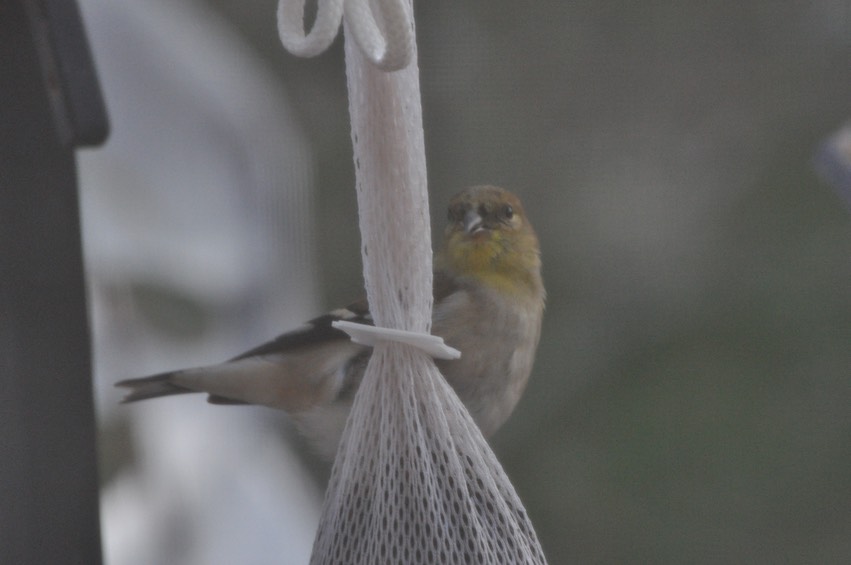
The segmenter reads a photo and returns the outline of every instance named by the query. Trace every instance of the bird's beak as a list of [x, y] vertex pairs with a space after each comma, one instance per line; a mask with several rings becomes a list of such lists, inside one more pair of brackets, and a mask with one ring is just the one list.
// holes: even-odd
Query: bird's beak
[[466, 233], [471, 234], [478, 232], [482, 229], [482, 218], [476, 210], [472, 209], [467, 211], [463, 219], [463, 226]]

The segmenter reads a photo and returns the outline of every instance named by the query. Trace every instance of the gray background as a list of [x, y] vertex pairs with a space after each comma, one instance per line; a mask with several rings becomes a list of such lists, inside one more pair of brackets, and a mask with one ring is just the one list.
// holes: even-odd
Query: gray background
[[[415, 2], [432, 213], [439, 228], [448, 196], [466, 185], [487, 182], [509, 187], [522, 197], [541, 238], [549, 301], [540, 353], [527, 393], [511, 420], [491, 442], [527, 507], [551, 563], [839, 563], [851, 561], [851, 217], [842, 197], [815, 175], [811, 161], [818, 145], [851, 117], [851, 8], [845, 0], [674, 2], [433, 0]], [[260, 63], [277, 75], [311, 151], [319, 309], [335, 307], [357, 296], [362, 283], [341, 41], [317, 59], [298, 60], [279, 47], [271, 0], [211, 0], [200, 4], [232, 26]]]

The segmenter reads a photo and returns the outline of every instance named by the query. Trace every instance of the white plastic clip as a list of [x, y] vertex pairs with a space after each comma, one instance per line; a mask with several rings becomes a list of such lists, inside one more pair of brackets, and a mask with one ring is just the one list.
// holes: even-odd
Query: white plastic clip
[[373, 346], [379, 341], [394, 341], [417, 347], [437, 359], [457, 359], [461, 357], [461, 352], [445, 344], [443, 338], [434, 335], [387, 328], [383, 328], [362, 324], [343, 321], [334, 321], [331, 326], [348, 334], [355, 343], [368, 346]]

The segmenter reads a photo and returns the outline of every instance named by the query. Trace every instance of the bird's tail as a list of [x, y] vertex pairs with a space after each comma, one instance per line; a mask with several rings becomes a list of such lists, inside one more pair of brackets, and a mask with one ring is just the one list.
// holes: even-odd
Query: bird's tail
[[121, 401], [123, 403], [128, 403], [165, 396], [195, 392], [197, 392], [173, 383], [172, 377], [177, 373], [172, 371], [141, 378], [136, 378], [119, 381], [114, 386], [129, 389], [126, 395]]

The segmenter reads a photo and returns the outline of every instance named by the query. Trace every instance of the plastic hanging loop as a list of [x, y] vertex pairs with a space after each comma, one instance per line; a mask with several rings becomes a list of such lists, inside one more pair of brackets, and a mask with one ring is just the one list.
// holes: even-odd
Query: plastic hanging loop
[[406, 8], [406, 3], [402, 0], [345, 0], [344, 12], [347, 24], [365, 57], [382, 70], [393, 71], [405, 68], [411, 60], [413, 53], [413, 21]]
[[461, 358], [461, 352], [445, 344], [443, 338], [434, 335], [387, 328], [383, 328], [344, 321], [334, 321], [331, 326], [347, 333], [355, 343], [368, 346], [373, 346], [380, 341], [393, 341], [417, 347], [434, 358], [451, 360]]
[[336, 36], [343, 17], [358, 46], [368, 60], [382, 70], [393, 71], [405, 68], [411, 61], [413, 54], [413, 20], [403, 0], [318, 0], [316, 19], [309, 33], [304, 32], [304, 12], [306, 0], [280, 0], [277, 13], [279, 35], [285, 48], [296, 56], [311, 57], [317, 55], [328, 48]]
[[326, 50], [334, 40], [338, 32], [343, 13], [343, 0], [318, 0], [316, 18], [313, 26], [309, 33], [305, 34], [303, 22], [304, 18], [305, 0], [280, 0], [277, 13], [277, 20], [279, 35], [283, 44], [286, 49], [297, 56], [308, 57], [316, 56]]

